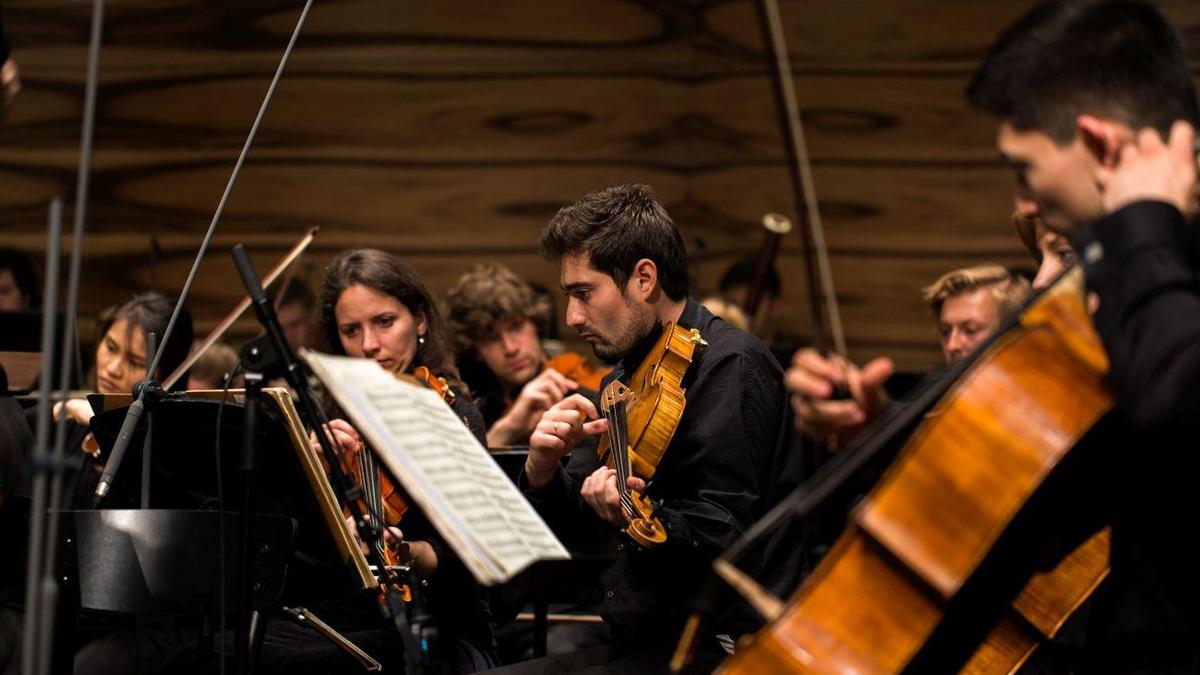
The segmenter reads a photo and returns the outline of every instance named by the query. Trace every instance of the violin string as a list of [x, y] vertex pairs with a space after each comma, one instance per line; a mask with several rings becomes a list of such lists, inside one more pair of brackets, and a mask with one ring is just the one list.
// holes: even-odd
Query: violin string
[[628, 447], [627, 411], [624, 402], [620, 402], [617, 408], [618, 424], [622, 451], [618, 471], [620, 482], [618, 489], [623, 507], [628, 519], [632, 520], [635, 516], [632, 501], [627, 483], [631, 473], [631, 468]]
[[360, 462], [360, 468], [363, 474], [362, 481], [365, 496], [371, 508], [371, 512], [368, 515], [372, 522], [373, 527], [380, 529], [381, 536], [374, 539], [374, 545], [382, 559], [385, 554], [382, 529], [384, 524], [380, 517], [382, 513], [381, 487], [379, 474], [372, 454], [364, 444], [359, 452]]
[[614, 418], [611, 427], [615, 433], [614, 447], [619, 448], [614, 454], [614, 468], [617, 474], [617, 487], [623, 509], [626, 507], [623, 487], [625, 480], [624, 470], [627, 447], [623, 434], [623, 421], [621, 415], [622, 405], [618, 402], [614, 407]]
[[[620, 434], [622, 425], [617, 412], [619, 404], [613, 400], [613, 394], [611, 390], [605, 392], [605, 399], [601, 414], [610, 421], [608, 434], [613, 466], [618, 475], [618, 482], [622, 482], [624, 459], [626, 446], [622, 442]], [[622, 506], [628, 516], [628, 506], [626, 502], [624, 493], [619, 489]]]

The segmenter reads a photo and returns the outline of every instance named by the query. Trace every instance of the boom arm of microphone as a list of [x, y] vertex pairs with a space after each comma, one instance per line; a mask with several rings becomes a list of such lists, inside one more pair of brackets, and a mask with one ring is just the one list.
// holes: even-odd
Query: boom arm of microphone
[[[227, 203], [239, 176], [240, 172], [259, 129], [314, 1], [307, 0], [266, 93], [228, 181], [182, 290], [160, 341], [164, 346], [169, 341], [178, 319]], [[95, 491], [93, 507], [98, 507], [108, 492], [121, 463], [137, 421], [129, 418], [141, 415], [147, 386], [143, 388], [130, 408]], [[164, 349], [159, 349], [147, 370], [151, 375], [157, 371]]]

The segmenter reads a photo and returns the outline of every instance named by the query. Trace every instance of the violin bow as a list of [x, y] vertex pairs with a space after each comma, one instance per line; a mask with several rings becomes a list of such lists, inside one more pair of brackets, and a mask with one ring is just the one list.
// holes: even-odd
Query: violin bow
[[828, 352], [827, 336], [831, 341], [833, 350], [842, 357], [846, 355], [845, 340], [813, 177], [811, 165], [794, 87], [794, 81], [777, 0], [761, 0], [757, 5], [763, 34], [771, 53], [772, 81], [788, 159], [788, 171], [795, 205], [804, 222], [799, 229], [805, 251], [805, 264], [810, 301], [810, 312], [815, 345], [823, 352]]
[[[171, 315], [163, 335], [159, 339], [159, 345], [165, 345], [169, 340], [216, 230], [217, 226], [259, 129], [312, 6], [314, 0], [307, 0], [303, 8], [235, 164]], [[96, 508], [107, 494], [136, 425], [144, 409], [145, 386], [130, 406], [106, 465], [95, 490], [94, 505]], [[157, 372], [164, 350], [159, 348], [148, 366], [148, 373]]]
[[[278, 311], [282, 305], [288, 287], [295, 277], [297, 270], [300, 267], [299, 256], [295, 261], [286, 267], [286, 272], [283, 277], [278, 286], [273, 304], [275, 310]], [[267, 282], [264, 281], [264, 288], [267, 288]]]
[[[788, 159], [787, 165], [795, 205], [804, 222], [799, 229], [805, 251], [805, 265], [810, 301], [810, 314], [815, 344], [820, 351], [828, 353], [831, 340], [833, 351], [842, 356], [846, 354], [845, 341], [809, 157], [794, 87], [794, 81], [777, 0], [760, 0], [756, 5], [766, 46], [769, 51], [773, 89]], [[680, 672], [688, 664], [704, 618], [714, 609], [719, 577], [737, 589], [758, 608], [779, 606], [779, 601], [746, 575], [732, 566], [752, 545], [785, 520], [782, 513], [773, 513], [775, 520], [762, 519], [714, 562], [714, 573], [710, 575], [686, 624], [670, 663], [671, 672]]]
[[[199, 347], [192, 352], [162, 383], [162, 388], [168, 390], [179, 380], [212, 345], [216, 343], [250, 306], [251, 298], [247, 294], [209, 333]], [[319, 231], [319, 227], [311, 227], [301, 239], [276, 265], [261, 281], [265, 288], [278, 279], [283, 273], [294, 269], [294, 264], [312, 242]]]

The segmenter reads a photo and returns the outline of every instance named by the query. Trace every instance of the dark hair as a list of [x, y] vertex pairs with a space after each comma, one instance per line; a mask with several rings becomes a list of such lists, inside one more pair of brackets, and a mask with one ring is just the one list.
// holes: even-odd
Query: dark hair
[[689, 293], [688, 262], [683, 239], [669, 215], [655, 199], [652, 189], [645, 185], [621, 185], [590, 192], [573, 204], [561, 208], [542, 232], [539, 248], [543, 256], [552, 260], [571, 255], [587, 254], [592, 267], [611, 276], [622, 292], [638, 260], [648, 258], [657, 266], [659, 284], [671, 300], [682, 300]]
[[[738, 286], [750, 286], [754, 281], [755, 274], [759, 261], [755, 255], [739, 259], [729, 266], [723, 274], [718, 285], [719, 292], [723, 294]], [[764, 282], [766, 294], [771, 298], [778, 298], [782, 290], [780, 275], [773, 263], [768, 269]]]
[[1195, 87], [1180, 36], [1155, 6], [1142, 0], [1058, 0], [1037, 5], [998, 37], [966, 89], [969, 102], [1021, 130], [1041, 130], [1061, 145], [1074, 138], [1076, 116], [1088, 112], [1104, 115], [1137, 129], [1153, 126], [1165, 139], [1174, 120], [1185, 120], [1197, 127], [1199, 120]]
[[[160, 293], [153, 291], [137, 295], [110, 313], [103, 316], [99, 324], [100, 340], [116, 322], [124, 319], [130, 329], [137, 328], [145, 340], [152, 331], [161, 341], [174, 308], [174, 303]], [[156, 379], [160, 382], [171, 374], [188, 357], [194, 336], [191, 316], [185, 306], [181, 311], [168, 342], [159, 346], [162, 353]], [[188, 377], [182, 377], [172, 389], [180, 390], [186, 389]]]
[[394, 297], [413, 314], [423, 313], [426, 321], [425, 342], [418, 346], [411, 366], [425, 366], [434, 374], [445, 379], [460, 395], [470, 395], [456, 367], [445, 337], [440, 328], [440, 318], [435, 304], [423, 281], [412, 268], [391, 254], [375, 249], [348, 249], [336, 255], [329, 265], [317, 294], [319, 334], [323, 342], [322, 348], [329, 353], [344, 355], [334, 309], [342, 292], [356, 284]]
[[310, 312], [314, 309], [315, 300], [314, 293], [307, 283], [302, 280], [293, 278], [289, 281], [282, 294], [279, 304], [280, 307], [299, 303], [305, 312]]
[[0, 270], [10, 270], [15, 284], [20, 293], [28, 298], [30, 309], [39, 310], [38, 304], [41, 300], [38, 280], [30, 256], [23, 251], [9, 247], [0, 247]]

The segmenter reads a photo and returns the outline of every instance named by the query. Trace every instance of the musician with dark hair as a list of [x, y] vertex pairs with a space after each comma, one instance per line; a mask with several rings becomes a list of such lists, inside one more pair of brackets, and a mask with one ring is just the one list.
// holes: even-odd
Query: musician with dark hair
[[[94, 390], [100, 393], [132, 393], [134, 386], [145, 380], [151, 356], [147, 351], [149, 334], [163, 335], [174, 307], [173, 302], [158, 292], [147, 292], [135, 296], [118, 307], [102, 315], [97, 331], [99, 338], [95, 351]], [[169, 339], [161, 348], [164, 352], [154, 379], [159, 382], [183, 362], [190, 348], [193, 332], [190, 313], [184, 308]], [[67, 414], [68, 451], [78, 452], [92, 416], [92, 410], [86, 399], [69, 399], [54, 405], [55, 419]], [[98, 478], [89, 469], [80, 473], [82, 479], [78, 484], [77, 504], [81, 507], [89, 504]], [[26, 410], [31, 429], [36, 422], [36, 406]], [[175, 388], [186, 389], [187, 379], [182, 378]]]
[[[177, 647], [178, 636], [167, 617], [155, 616], [148, 618], [144, 642], [138, 646], [133, 618], [98, 612], [80, 611], [76, 627], [76, 645], [64, 649], [75, 649], [75, 673], [79, 675], [103, 675], [156, 669]], [[95, 355], [95, 390], [101, 393], [130, 393], [135, 385], [145, 379], [148, 366], [147, 341], [150, 331], [162, 336], [174, 307], [172, 302], [156, 291], [137, 295], [102, 317], [98, 332], [100, 336]], [[83, 448], [83, 442], [88, 433], [92, 410], [84, 399], [71, 399], [54, 405], [55, 420], [66, 414], [66, 461], [70, 467], [65, 474], [63, 504], [52, 505], [56, 508], [90, 508], [101, 468]], [[160, 381], [184, 361], [192, 339], [191, 315], [183, 309], [171, 337], [163, 347], [163, 357], [155, 377]], [[14, 629], [12, 634], [0, 634], [0, 638], [19, 646], [20, 623], [9, 621], [24, 614], [19, 598], [14, 595], [0, 603], [0, 630]], [[33, 448], [11, 448], [0, 445], [0, 449], [6, 456], [2, 463], [12, 463], [8, 453], [21, 453], [18, 461], [28, 466]], [[31, 431], [36, 428], [38, 406], [25, 409]], [[22, 486], [13, 492], [28, 495], [28, 486]]]
[[[573, 451], [585, 438], [607, 433], [611, 423], [591, 401], [572, 394], [545, 412], [535, 430], [521, 481], [527, 495], [559, 535], [579, 548], [608, 541], [618, 561], [604, 573], [601, 613], [610, 629], [614, 654], [673, 646], [715, 557], [776, 501], [796, 478], [791, 461], [780, 449], [786, 417], [778, 363], [758, 339], [730, 326], [690, 298], [686, 253], [677, 227], [646, 185], [622, 185], [592, 192], [558, 212], [541, 234], [541, 253], [561, 264], [560, 281], [567, 300], [566, 322], [590, 343], [597, 357], [619, 361], [603, 385], [619, 380], [626, 384], [669, 322], [697, 331], [707, 346], [698, 347], [682, 381], [687, 405], [650, 483], [633, 477], [619, 487], [616, 471], [599, 463], [596, 453]], [[650, 497], [667, 536], [662, 544], [647, 549], [618, 531], [627, 525], [620, 506], [624, 487]], [[736, 637], [748, 627], [736, 607], [726, 607], [700, 642], [710, 659], [720, 652], [715, 633]], [[559, 459], [571, 452], [570, 462], [564, 470]], [[751, 574], [762, 561], [750, 561]]]
[[[349, 249], [333, 257], [316, 294], [319, 347], [329, 353], [374, 360], [382, 368], [396, 375], [410, 375], [421, 366], [448, 385], [447, 402], [482, 444], [484, 437], [482, 419], [460, 377], [441, 326], [441, 316], [423, 280], [411, 267], [393, 255], [376, 249]], [[438, 627], [440, 655], [453, 673], [470, 673], [497, 665], [491, 613], [486, 595], [438, 532], [410, 499], [398, 528], [388, 528], [387, 545], [426, 582], [425, 592]], [[265, 672], [324, 673], [351, 666], [353, 662], [332, 643], [316, 638], [310, 629], [276, 620], [265, 635], [262, 664]], [[331, 625], [383, 663], [388, 671], [404, 667], [404, 644], [390, 621], [381, 621], [373, 598], [346, 599], [334, 593], [317, 612], [322, 615], [328, 607]], [[341, 452], [369, 452], [357, 430], [342, 418], [331, 421], [335, 446]]]
[[1117, 395], [1119, 409], [1135, 431], [1114, 445], [1102, 502], [1112, 526], [1111, 577], [1099, 598], [1088, 637], [1088, 672], [1196, 672], [1200, 667], [1200, 558], [1193, 547], [1177, 545], [1179, 533], [1194, 530], [1200, 502], [1194, 486], [1200, 463], [1195, 441], [1200, 413], [1200, 252], [1197, 231], [1195, 130], [1200, 118], [1190, 64], [1178, 33], [1154, 5], [1140, 0], [1093, 0], [1040, 3], [1000, 35], [966, 90], [970, 102], [999, 119], [997, 146], [1017, 175], [1016, 202], [1019, 216], [1040, 219], [1048, 230], [1072, 237], [1083, 261], [1088, 288], [1099, 296], [1094, 321], [1111, 361], [1109, 379]]

